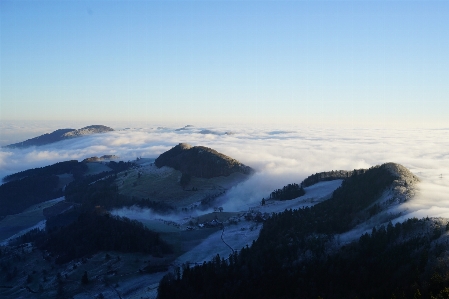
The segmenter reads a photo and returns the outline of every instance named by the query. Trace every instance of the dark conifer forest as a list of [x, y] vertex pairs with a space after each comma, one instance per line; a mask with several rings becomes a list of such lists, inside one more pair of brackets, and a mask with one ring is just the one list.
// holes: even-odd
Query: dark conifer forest
[[[149, 253], [158, 256], [171, 252], [170, 247], [159, 238], [159, 234], [149, 230], [140, 222], [111, 215], [107, 210], [112, 208], [135, 205], [143, 207], [151, 207], [157, 210], [168, 210], [172, 208], [164, 203], [153, 202], [143, 198], [139, 199], [119, 194], [114, 181], [118, 172], [126, 170], [134, 165], [129, 162], [110, 162], [106, 164], [113, 170], [89, 176], [82, 175], [87, 169], [85, 163], [74, 161], [68, 161], [41, 168], [32, 169], [8, 176], [7, 182], [0, 187], [0, 193], [4, 195], [0, 203], [3, 212], [11, 214], [13, 210], [19, 212], [30, 205], [64, 195], [66, 196], [65, 206], [71, 207], [61, 213], [48, 213], [45, 232], [35, 229], [11, 242], [11, 245], [32, 242], [40, 249], [46, 250], [56, 257], [55, 261], [60, 264], [101, 251], [136, 252]], [[59, 180], [57, 174], [69, 173], [74, 174], [74, 180], [65, 188], [65, 192], [56, 188]]]
[[85, 209], [90, 210], [98, 206], [107, 209], [134, 206], [149, 208], [160, 213], [165, 213], [176, 210], [174, 207], [166, 203], [159, 201], [153, 201], [148, 198], [140, 198], [127, 196], [119, 193], [117, 185], [115, 184], [116, 176], [116, 172], [115, 170], [111, 172], [105, 172], [95, 175], [88, 176], [82, 179], [75, 181], [68, 185], [65, 191], [65, 196], [67, 201], [82, 205]]
[[101, 251], [136, 252], [150, 253], [156, 255], [160, 255], [171, 252], [169, 246], [159, 238], [159, 234], [149, 230], [140, 222], [126, 218], [93, 212], [90, 213], [84, 212], [79, 215], [77, 220], [66, 226], [49, 230], [46, 233], [35, 238], [36, 245], [40, 248], [51, 252], [56, 256], [55, 263], [63, 263]]
[[305, 193], [304, 189], [296, 183], [292, 183], [285, 186], [281, 189], [278, 189], [274, 191], [270, 194], [270, 199], [283, 200], [290, 200], [304, 195]]
[[5, 176], [3, 179], [4, 182], [9, 182], [14, 180], [18, 180], [26, 177], [30, 177], [42, 175], [57, 175], [67, 173], [77, 173], [83, 174], [87, 169], [86, 163], [79, 162], [76, 160], [71, 160], [69, 161], [60, 162], [47, 166], [38, 168], [30, 169], [9, 175]]
[[66, 173], [72, 174], [75, 179], [80, 178], [87, 168], [85, 164], [72, 159], [71, 161], [60, 162], [49, 166], [31, 169], [6, 176], [3, 180], [4, 184], [0, 185], [0, 217], [7, 215], [19, 213], [32, 205], [63, 196], [63, 192], [59, 185], [59, 179], [58, 175]]

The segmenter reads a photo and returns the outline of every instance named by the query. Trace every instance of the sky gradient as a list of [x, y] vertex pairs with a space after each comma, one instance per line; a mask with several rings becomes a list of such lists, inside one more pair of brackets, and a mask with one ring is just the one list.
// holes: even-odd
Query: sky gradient
[[35, 1], [0, 1], [0, 121], [54, 120], [81, 121], [106, 124], [113, 121], [138, 121], [156, 123], [214, 124], [223, 123], [340, 125], [345, 126], [376, 126], [449, 127], [449, 1], [291, 1], [287, 2], [253, 1]]

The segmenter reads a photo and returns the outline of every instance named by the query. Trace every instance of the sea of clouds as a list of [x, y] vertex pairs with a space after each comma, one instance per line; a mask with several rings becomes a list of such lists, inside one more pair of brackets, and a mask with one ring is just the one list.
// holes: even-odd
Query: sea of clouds
[[[255, 202], [266, 196], [273, 190], [292, 182], [299, 183], [310, 174], [323, 171], [366, 168], [388, 162], [400, 163], [409, 169], [421, 179], [418, 195], [404, 206], [415, 217], [436, 216], [449, 217], [449, 129], [340, 129], [328, 128], [276, 127], [225, 126], [221, 127], [172, 127], [142, 126], [134, 128], [117, 127], [111, 126], [118, 131], [76, 138], [44, 146], [21, 149], [0, 148], [0, 177], [26, 169], [45, 166], [56, 162], [74, 159], [81, 160], [88, 157], [113, 154], [126, 161], [140, 157], [155, 158], [180, 142], [210, 147], [239, 161], [253, 168], [258, 172], [248, 180], [233, 188], [226, 195], [232, 201]], [[36, 132], [36, 128], [28, 128], [24, 125], [15, 129], [21, 134]], [[5, 124], [0, 124], [0, 131], [5, 132]], [[15, 128], [9, 126], [8, 133]]]

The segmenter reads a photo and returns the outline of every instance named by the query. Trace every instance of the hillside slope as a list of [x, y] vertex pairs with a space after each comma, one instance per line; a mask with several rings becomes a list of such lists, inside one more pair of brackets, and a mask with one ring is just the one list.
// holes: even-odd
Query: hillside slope
[[173, 168], [189, 175], [202, 178], [211, 178], [221, 176], [227, 176], [233, 173], [238, 172], [245, 174], [249, 174], [253, 173], [253, 169], [241, 163], [236, 160], [218, 152], [215, 150], [202, 146], [191, 146], [185, 143], [180, 143], [168, 151], [160, 155], [155, 161], [155, 165], [160, 168], [164, 166], [172, 167]]
[[24, 148], [32, 146], [40, 146], [52, 143], [71, 138], [100, 133], [115, 131], [111, 128], [103, 125], [93, 125], [78, 129], [59, 129], [51, 133], [47, 133], [24, 141], [8, 145], [4, 148]]
[[448, 235], [443, 233], [449, 229], [448, 220], [422, 219], [409, 219], [402, 223], [373, 223], [372, 232], [360, 235], [353, 242], [341, 245], [338, 237], [340, 233], [350, 231], [361, 222], [365, 222], [376, 215], [376, 211], [372, 210], [373, 204], [379, 204], [387, 192], [393, 199], [382, 203], [390, 206], [411, 199], [420, 180], [403, 166], [392, 162], [368, 169], [354, 171], [333, 194], [331, 198], [314, 206], [285, 211], [271, 216], [265, 221], [259, 237], [251, 247], [246, 247], [228, 256], [217, 256], [209, 262], [195, 267], [183, 267], [183, 273], [177, 278], [169, 273], [161, 282], [159, 288], [159, 298], [263, 298], [445, 298], [449, 278], [446, 264], [441, 262], [449, 256]]

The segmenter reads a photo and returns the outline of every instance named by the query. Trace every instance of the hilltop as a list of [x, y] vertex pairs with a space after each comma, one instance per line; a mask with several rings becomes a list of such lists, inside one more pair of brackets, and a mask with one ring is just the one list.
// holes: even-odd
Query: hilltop
[[17, 143], [4, 146], [6, 148], [24, 148], [32, 146], [40, 146], [53, 143], [67, 139], [89, 135], [113, 131], [115, 130], [111, 128], [103, 125], [92, 125], [78, 129], [59, 129], [52, 132], [48, 133]]
[[184, 143], [180, 143], [168, 151], [160, 155], [155, 161], [155, 165], [160, 168], [166, 166], [173, 168], [191, 176], [202, 178], [211, 178], [221, 176], [228, 176], [233, 173], [239, 172], [245, 174], [250, 174], [254, 172], [254, 170], [234, 159], [216, 151], [217, 150], [202, 146], [194, 146]]

